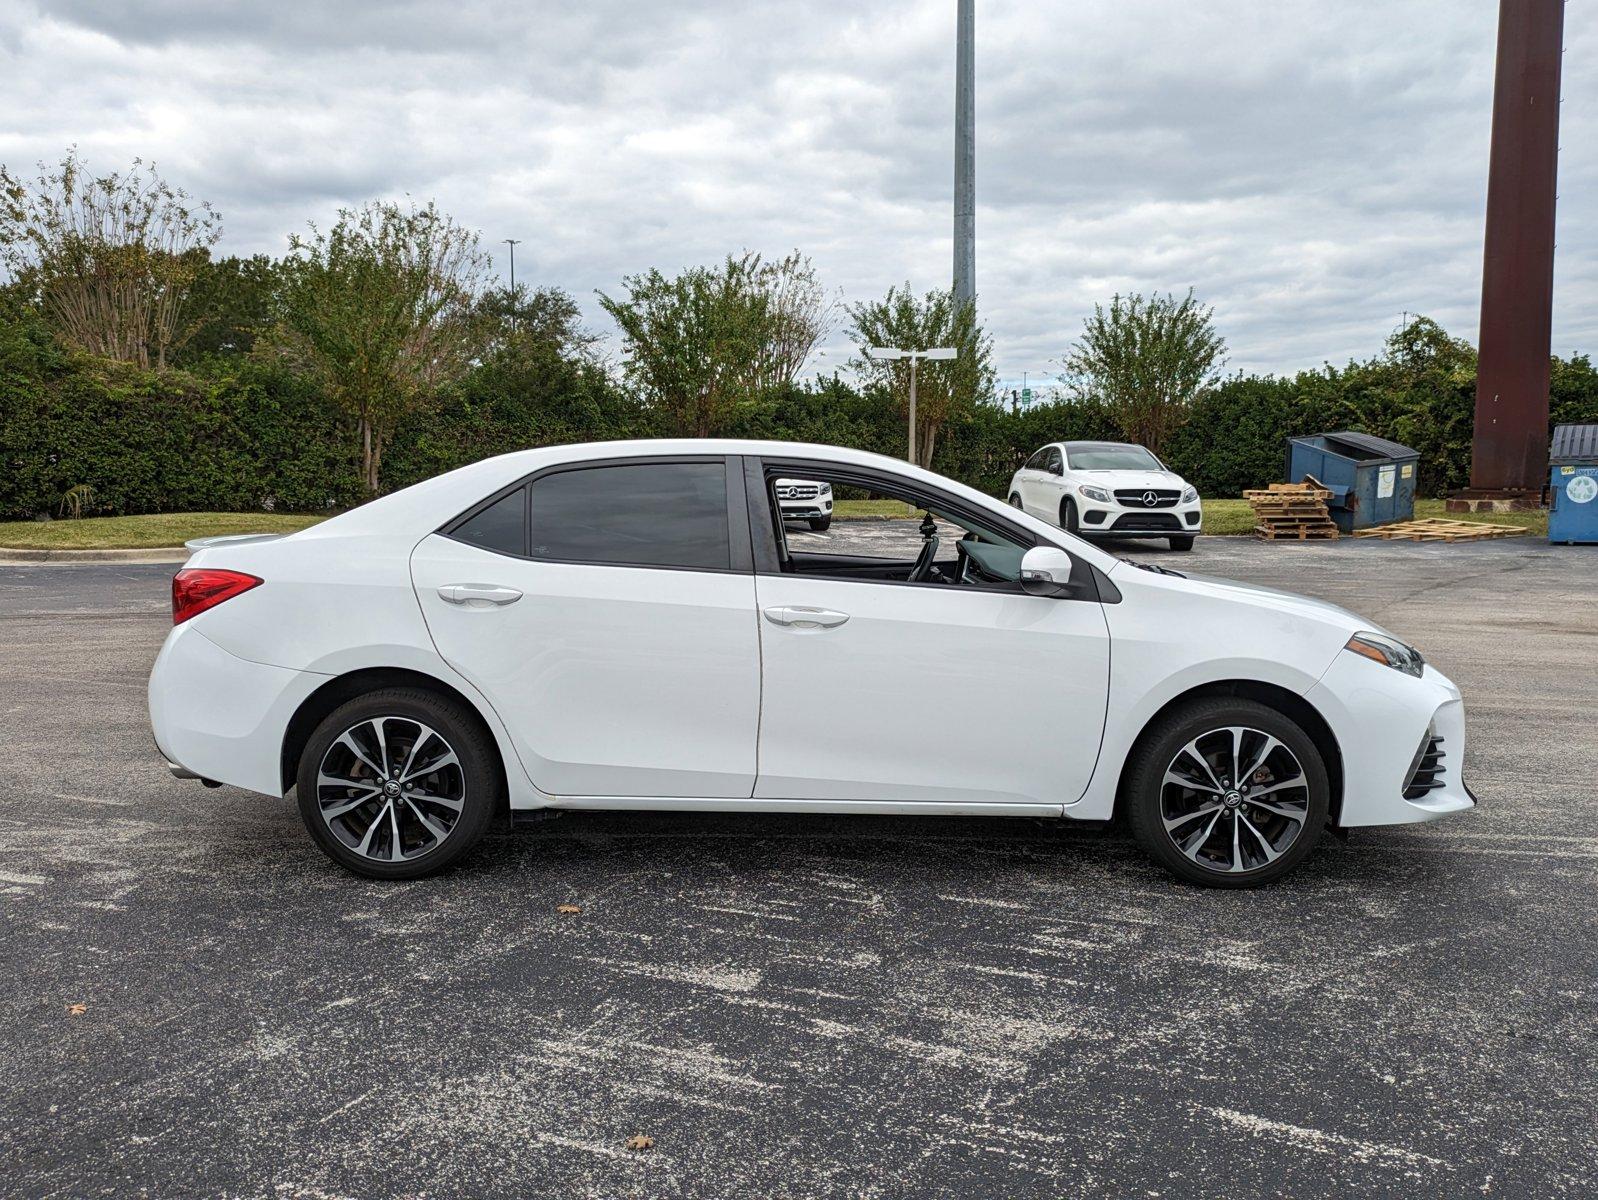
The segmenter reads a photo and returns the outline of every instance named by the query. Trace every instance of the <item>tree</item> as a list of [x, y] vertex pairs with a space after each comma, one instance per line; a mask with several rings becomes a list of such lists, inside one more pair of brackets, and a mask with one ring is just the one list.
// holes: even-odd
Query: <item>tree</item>
[[188, 318], [191, 286], [221, 234], [220, 218], [208, 203], [196, 203], [136, 158], [128, 173], [93, 177], [73, 149], [53, 168], [40, 162], [38, 176], [29, 184], [0, 165], [0, 262], [35, 297], [50, 324], [65, 341], [95, 355], [160, 368], [194, 329]]
[[514, 351], [517, 347], [552, 346], [562, 355], [591, 360], [595, 358], [598, 336], [583, 327], [580, 309], [571, 295], [560, 288], [550, 287], [533, 289], [519, 283], [513, 291], [507, 287], [494, 288], [483, 293], [478, 302], [478, 313], [484, 324], [487, 347], [491, 353]]
[[[952, 418], [968, 413], [995, 388], [995, 374], [991, 362], [991, 338], [978, 324], [974, 302], [957, 306], [952, 289], [931, 291], [918, 301], [908, 286], [892, 288], [882, 300], [857, 304], [848, 309], [852, 324], [847, 336], [862, 349], [873, 346], [921, 349], [953, 346], [959, 355], [948, 361], [922, 361], [917, 367], [917, 413], [915, 463], [927, 468], [931, 465], [941, 430]], [[908, 419], [909, 364], [906, 360], [878, 361], [861, 356], [850, 361], [851, 368], [878, 395], [892, 396]]]
[[1216, 384], [1226, 345], [1213, 326], [1213, 309], [1198, 304], [1191, 289], [1184, 298], [1116, 294], [1107, 310], [1096, 303], [1093, 315], [1085, 321], [1083, 334], [1062, 361], [1067, 381], [1076, 397], [1099, 399], [1110, 406], [1125, 438], [1143, 444], [1156, 454], [1184, 420], [1189, 406], [1202, 392]]
[[796, 252], [775, 263], [765, 264], [759, 255], [747, 252], [715, 268], [694, 267], [670, 279], [657, 270], [623, 279], [625, 299], [600, 293], [600, 303], [621, 328], [627, 375], [676, 430], [703, 438], [721, 429], [739, 404], [792, 384], [817, 342], [824, 336], [832, 308], [818, 282], [811, 262]]
[[205, 355], [248, 354], [263, 331], [272, 323], [279, 280], [276, 262], [266, 255], [259, 254], [246, 258], [229, 256], [205, 263], [197, 274], [190, 289], [190, 303], [193, 314], [192, 333], [175, 358], [179, 365], [186, 365]]
[[290, 237], [291, 254], [281, 263], [280, 317], [267, 346], [316, 377], [327, 393], [354, 422], [361, 446], [362, 476], [369, 494], [377, 493], [382, 450], [399, 417], [431, 400], [438, 389], [461, 379], [482, 350], [485, 339], [477, 305], [488, 262], [476, 234], [457, 225], [431, 203], [420, 209], [375, 201], [358, 210], [342, 210], [335, 225], [325, 233], [312, 226], [310, 238]]

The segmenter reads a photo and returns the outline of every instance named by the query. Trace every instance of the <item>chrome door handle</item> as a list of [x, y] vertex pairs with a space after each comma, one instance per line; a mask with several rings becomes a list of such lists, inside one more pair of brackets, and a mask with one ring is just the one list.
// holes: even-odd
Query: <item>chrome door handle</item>
[[763, 609], [765, 618], [775, 624], [803, 629], [833, 628], [844, 623], [849, 619], [849, 614], [834, 610], [804, 606], [774, 606]]
[[464, 606], [471, 605], [506, 606], [518, 600], [524, 595], [520, 590], [502, 586], [478, 584], [457, 584], [438, 587], [439, 597], [449, 603]]

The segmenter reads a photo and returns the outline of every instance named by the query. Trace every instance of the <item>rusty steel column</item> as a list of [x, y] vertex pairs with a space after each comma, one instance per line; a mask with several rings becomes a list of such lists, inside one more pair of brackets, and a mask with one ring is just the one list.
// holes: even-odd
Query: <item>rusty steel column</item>
[[1500, 0], [1496, 73], [1492, 123], [1471, 483], [1472, 492], [1539, 492], [1545, 482], [1547, 461], [1557, 150], [1564, 0]]

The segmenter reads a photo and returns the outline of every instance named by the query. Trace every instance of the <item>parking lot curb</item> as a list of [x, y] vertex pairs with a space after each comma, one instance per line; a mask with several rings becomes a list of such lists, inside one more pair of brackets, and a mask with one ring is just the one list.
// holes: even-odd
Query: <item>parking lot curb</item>
[[0, 547], [0, 566], [83, 563], [179, 563], [187, 560], [190, 552], [183, 547], [162, 547], [139, 549], [102, 549], [80, 550], [52, 549], [29, 549]]

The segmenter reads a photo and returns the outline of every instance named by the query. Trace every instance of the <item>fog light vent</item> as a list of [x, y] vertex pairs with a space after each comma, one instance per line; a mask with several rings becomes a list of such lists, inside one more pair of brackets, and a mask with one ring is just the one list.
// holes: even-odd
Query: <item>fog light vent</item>
[[1444, 775], [1443, 759], [1447, 756], [1442, 748], [1444, 739], [1428, 731], [1428, 735], [1421, 743], [1404, 788], [1403, 795], [1406, 800], [1418, 800], [1434, 790], [1444, 787]]

